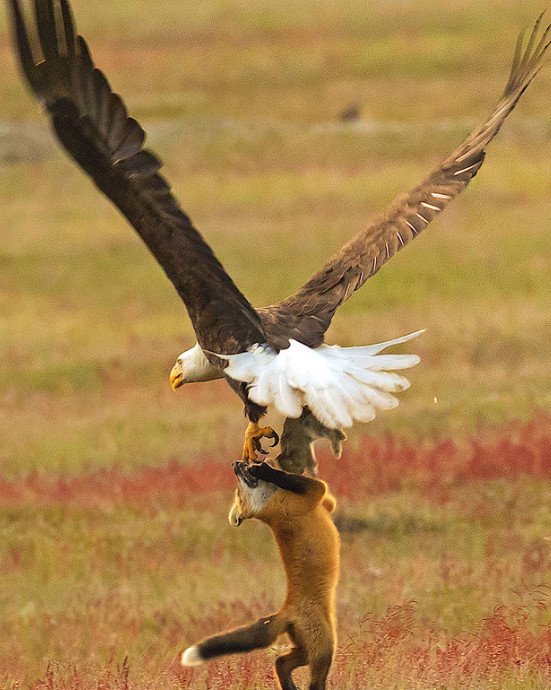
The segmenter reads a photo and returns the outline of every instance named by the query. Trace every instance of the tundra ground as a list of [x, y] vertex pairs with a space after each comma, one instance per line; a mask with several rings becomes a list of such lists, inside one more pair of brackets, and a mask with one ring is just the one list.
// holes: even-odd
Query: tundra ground
[[[232, 531], [225, 520], [233, 481], [229, 466], [238, 454], [244, 426], [240, 402], [222, 381], [170, 391], [167, 375], [177, 355], [194, 342], [185, 310], [164, 275], [125, 222], [53, 144], [45, 120], [20, 82], [3, 19], [0, 31], [0, 411], [0, 688], [265, 688], [275, 650], [183, 672], [174, 663], [179, 651], [199, 636], [267, 612], [281, 603], [283, 575], [268, 532], [253, 523]], [[549, 686], [550, 489], [551, 181], [551, 66], [547, 64], [489, 148], [486, 162], [468, 191], [339, 311], [327, 340], [349, 346], [375, 342], [425, 327], [428, 332], [413, 345], [422, 358], [399, 408], [352, 432], [348, 452], [338, 464], [322, 456], [322, 472], [339, 498], [344, 568], [339, 593], [339, 647], [331, 677], [334, 688], [545, 688]], [[207, 0], [195, 5], [170, 1], [99, 3], [74, 0], [75, 16], [96, 60], [146, 130], [179, 199], [253, 304], [270, 304], [293, 291], [394, 196], [415, 184], [492, 110], [505, 84], [516, 36], [543, 9], [536, 1], [364, 2]], [[342, 123], [338, 113], [357, 102], [360, 120]]]

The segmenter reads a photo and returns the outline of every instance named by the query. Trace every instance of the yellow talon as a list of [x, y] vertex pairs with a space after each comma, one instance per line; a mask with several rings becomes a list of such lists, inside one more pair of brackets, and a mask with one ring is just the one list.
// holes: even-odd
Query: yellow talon
[[278, 434], [270, 427], [261, 427], [256, 423], [250, 421], [245, 433], [245, 440], [243, 448], [242, 459], [245, 462], [255, 462], [257, 457], [257, 452], [264, 453], [261, 446], [260, 439], [263, 438], [267, 438], [274, 439], [273, 448], [279, 441]]

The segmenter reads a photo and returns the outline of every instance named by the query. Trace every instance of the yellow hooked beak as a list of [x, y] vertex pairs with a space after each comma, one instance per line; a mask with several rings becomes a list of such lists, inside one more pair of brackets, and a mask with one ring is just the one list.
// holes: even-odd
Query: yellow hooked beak
[[183, 373], [180, 364], [177, 362], [172, 369], [169, 376], [170, 384], [173, 390], [175, 390], [183, 384]]

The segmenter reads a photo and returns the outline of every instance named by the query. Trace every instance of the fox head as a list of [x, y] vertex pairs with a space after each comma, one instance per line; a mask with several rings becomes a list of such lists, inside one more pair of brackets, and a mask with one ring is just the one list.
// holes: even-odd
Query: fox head
[[282, 490], [272, 483], [258, 478], [251, 471], [254, 465], [251, 466], [244, 462], [235, 462], [233, 466], [237, 479], [237, 487], [233, 504], [228, 517], [229, 521], [232, 526], [239, 526], [243, 520], [254, 518], [262, 519], [268, 504], [275, 493]]
[[289, 524], [289, 519], [298, 518], [313, 510], [321, 503], [329, 513], [335, 509], [335, 500], [327, 491], [327, 485], [319, 480], [277, 470], [264, 462], [250, 465], [244, 462], [235, 462], [234, 469], [238, 482], [234, 501], [229, 514], [230, 525], [237, 526], [245, 519], [256, 518], [273, 526], [283, 521]]

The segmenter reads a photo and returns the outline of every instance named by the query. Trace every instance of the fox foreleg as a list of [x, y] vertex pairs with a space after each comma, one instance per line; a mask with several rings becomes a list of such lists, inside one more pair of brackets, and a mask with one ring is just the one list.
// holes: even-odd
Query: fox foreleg
[[258, 464], [251, 465], [247, 468], [251, 474], [259, 479], [272, 483], [282, 489], [298, 494], [305, 494], [317, 484], [322, 486], [320, 482], [305, 476], [293, 474], [275, 469], [265, 462]]

